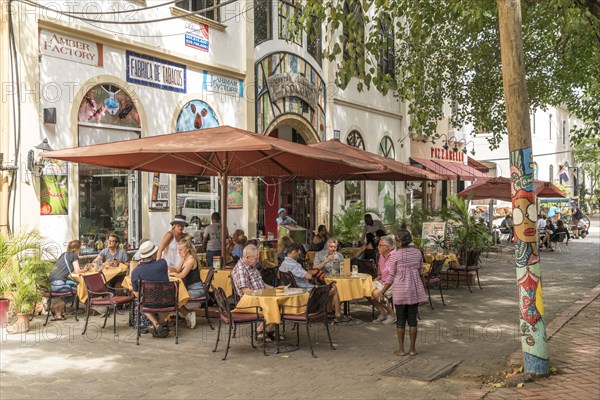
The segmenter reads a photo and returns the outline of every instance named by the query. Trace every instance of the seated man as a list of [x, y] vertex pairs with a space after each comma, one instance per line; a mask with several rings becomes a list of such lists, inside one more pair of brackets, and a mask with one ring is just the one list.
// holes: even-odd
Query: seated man
[[[259, 258], [259, 251], [258, 247], [252, 244], [248, 244], [243, 250], [242, 257], [236, 264], [231, 273], [233, 283], [236, 294], [240, 297], [254, 290], [258, 290], [266, 288], [274, 288], [263, 281], [260, 271], [256, 268]], [[264, 335], [264, 327], [262, 323], [257, 329], [256, 336], [256, 340], [264, 340], [270, 343], [270, 339]]]
[[[139, 253], [140, 258], [138, 266], [132, 271], [131, 276], [132, 289], [133, 293], [136, 298], [136, 307], [139, 297], [139, 279], [150, 281], [169, 282], [168, 269], [167, 262], [163, 259], [156, 260], [156, 254], [159, 247], [149, 240], [141, 244], [139, 249]], [[168, 336], [168, 328], [164, 327], [159, 324], [157, 315], [154, 313], [144, 313], [152, 325], [150, 331], [154, 337], [164, 337]]]
[[344, 259], [343, 254], [337, 252], [338, 242], [335, 238], [329, 238], [327, 241], [323, 250], [316, 253], [314, 258], [313, 267], [324, 271], [330, 273], [334, 272], [339, 273], [340, 269], [340, 263], [342, 263]]
[[509, 214], [510, 215], [506, 215], [505, 219], [502, 222], [500, 226], [500, 232], [504, 234], [508, 234], [509, 236], [507, 240], [507, 243], [511, 241], [513, 237], [513, 230], [514, 224], [512, 218], [513, 217]]
[[[308, 281], [312, 278], [312, 274], [303, 269], [301, 265], [297, 261], [301, 251], [301, 246], [298, 244], [293, 244], [287, 247], [287, 255], [279, 268], [279, 272], [290, 272], [294, 277], [298, 287], [303, 288], [309, 291], [316, 286]], [[333, 307], [335, 314], [334, 322], [337, 323], [341, 322], [345, 320], [341, 313], [341, 305], [335, 284], [329, 292], [329, 302]]]

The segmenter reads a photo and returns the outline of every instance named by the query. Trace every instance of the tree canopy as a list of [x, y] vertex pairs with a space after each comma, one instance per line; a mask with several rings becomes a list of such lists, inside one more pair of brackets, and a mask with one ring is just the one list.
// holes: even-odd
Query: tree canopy
[[[411, 132], [433, 136], [445, 101], [450, 100], [459, 106], [453, 108], [451, 123], [454, 129], [472, 125], [474, 131], [491, 133], [490, 147], [497, 147], [506, 131], [506, 116], [504, 106], [497, 4], [496, 0], [328, 0], [305, 0], [296, 25], [310, 33], [316, 31], [308, 29], [321, 21], [330, 39], [323, 55], [331, 61], [337, 62], [336, 83], [343, 88], [355, 80], [358, 90], [374, 87], [383, 93], [391, 92], [402, 101], [407, 101]], [[573, 127], [571, 138], [575, 144], [586, 138], [600, 144], [600, 24], [596, 0], [530, 0], [522, 2], [523, 36], [528, 92], [531, 111], [552, 106], [564, 107], [586, 124]], [[393, 69], [382, 68], [382, 61], [393, 42]], [[367, 17], [356, 17], [361, 13]]]

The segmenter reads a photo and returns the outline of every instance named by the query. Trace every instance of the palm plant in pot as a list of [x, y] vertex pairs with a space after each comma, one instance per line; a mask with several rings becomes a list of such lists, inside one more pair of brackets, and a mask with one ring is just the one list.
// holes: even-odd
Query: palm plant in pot
[[357, 201], [347, 206], [342, 206], [340, 213], [334, 215], [334, 236], [344, 245], [357, 241], [361, 236], [364, 223], [364, 214], [371, 212], [377, 213], [376, 209], [364, 208], [361, 202]]
[[43, 259], [48, 253], [38, 231], [34, 230], [4, 237], [0, 236], [0, 293], [3, 298], [10, 299], [10, 310], [17, 314], [17, 322], [10, 327], [9, 332], [14, 333], [26, 332], [29, 328], [29, 317], [36, 303], [40, 300], [41, 296], [37, 285], [45, 281], [52, 266], [50, 262]]
[[487, 228], [482, 224], [478, 222], [470, 215], [467, 201], [460, 197], [455, 195], [450, 195], [447, 197], [448, 205], [447, 212], [448, 218], [457, 224], [452, 231], [453, 235], [450, 239], [450, 244], [454, 249], [458, 257], [459, 261], [462, 265], [475, 265], [481, 252], [486, 251], [492, 242], [492, 238]]

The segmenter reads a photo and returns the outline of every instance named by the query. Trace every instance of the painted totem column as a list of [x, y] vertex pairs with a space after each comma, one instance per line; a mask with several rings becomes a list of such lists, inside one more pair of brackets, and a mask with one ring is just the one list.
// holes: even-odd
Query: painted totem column
[[544, 314], [538, 233], [536, 229], [537, 211], [534, 187], [534, 166], [530, 147], [511, 152], [510, 157], [511, 186], [512, 196], [515, 243], [515, 255], [519, 300], [520, 316], [519, 327], [525, 365], [548, 364], [548, 350]]

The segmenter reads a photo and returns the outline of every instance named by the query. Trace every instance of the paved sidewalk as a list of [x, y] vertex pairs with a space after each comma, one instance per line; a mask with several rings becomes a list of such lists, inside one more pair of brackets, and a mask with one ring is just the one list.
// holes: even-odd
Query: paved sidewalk
[[529, 400], [544, 399], [600, 399], [600, 286], [596, 286], [583, 299], [567, 309], [548, 326], [548, 333], [553, 334], [549, 342], [552, 351], [550, 359], [552, 367], [558, 370], [556, 375], [526, 383], [520, 388], [504, 388], [488, 392], [486, 389], [469, 391], [465, 394], [465, 398], [473, 398], [489, 400], [502, 400], [525, 399]]

